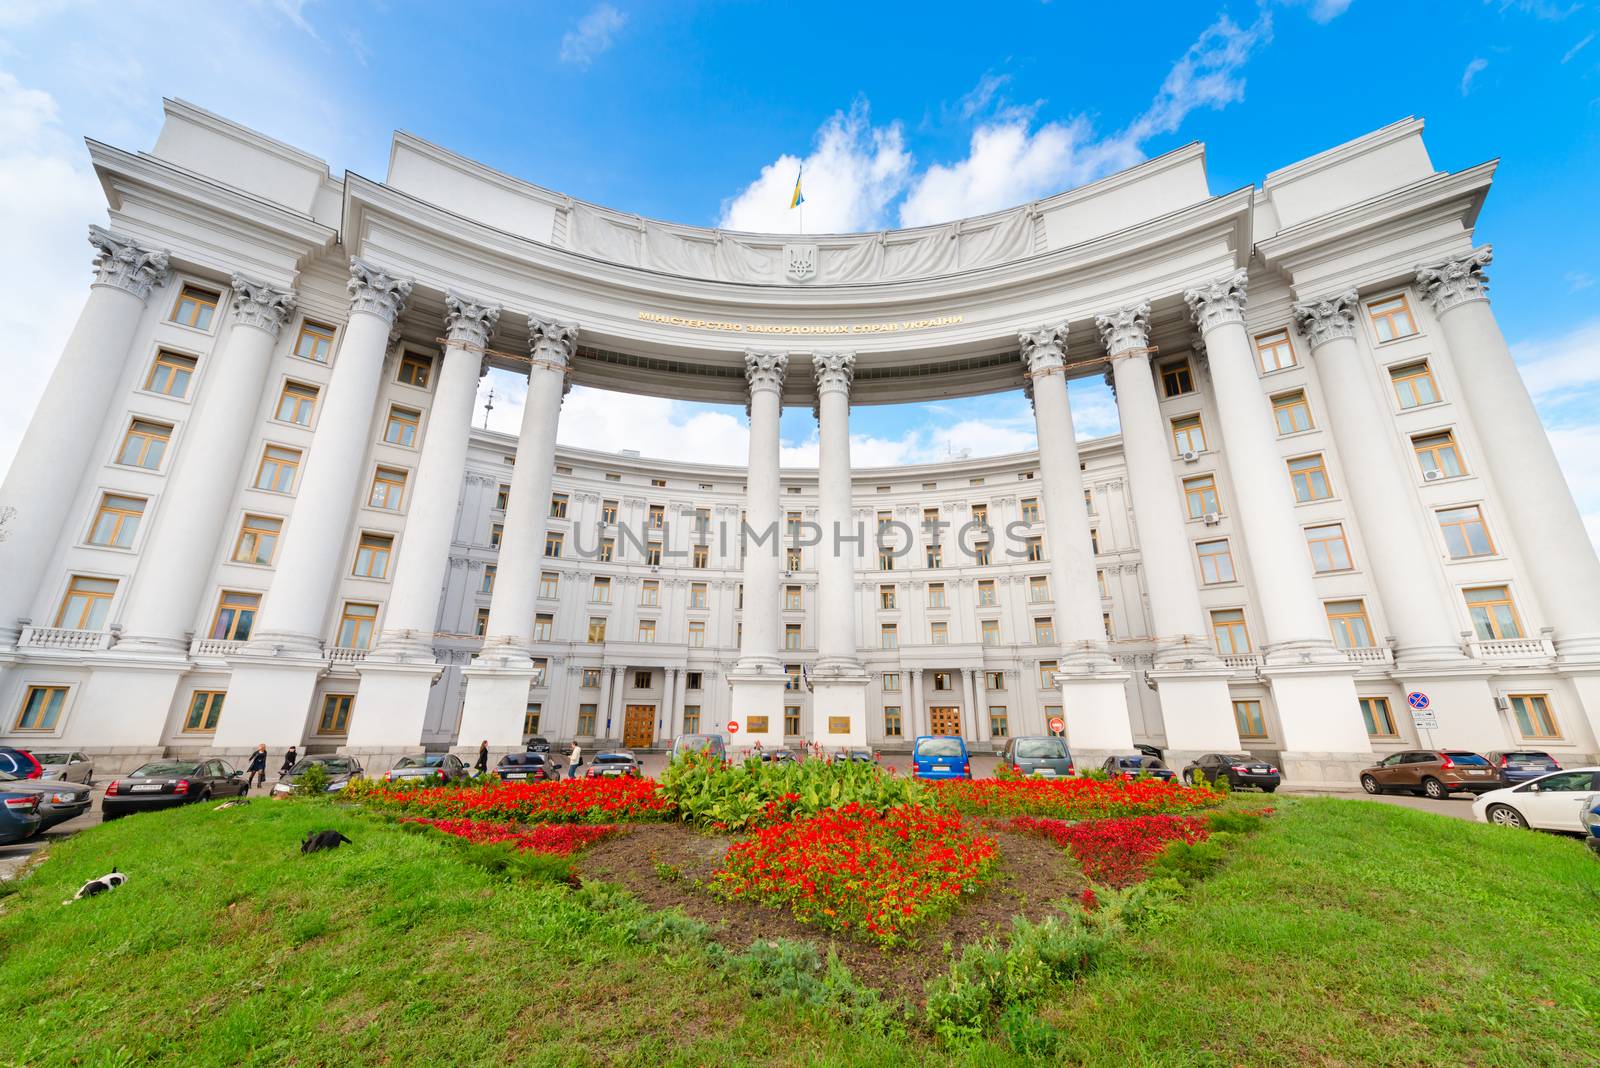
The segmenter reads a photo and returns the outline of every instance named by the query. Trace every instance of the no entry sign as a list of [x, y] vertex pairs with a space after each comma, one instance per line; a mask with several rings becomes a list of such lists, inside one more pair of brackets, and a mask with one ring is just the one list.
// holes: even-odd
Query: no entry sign
[[1051, 733], [1059, 735], [1063, 733], [1065, 725], [1062, 717], [1058, 716], [1054, 716], [1049, 719], [1048, 726]]
[[739, 724], [735, 721], [730, 721], [727, 726], [727, 729], [730, 734], [737, 734], [739, 730]]

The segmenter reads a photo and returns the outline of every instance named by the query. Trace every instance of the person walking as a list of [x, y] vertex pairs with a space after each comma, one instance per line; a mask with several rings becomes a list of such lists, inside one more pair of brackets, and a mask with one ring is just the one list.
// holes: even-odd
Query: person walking
[[487, 772], [489, 760], [489, 753], [487, 739], [481, 741], [474, 767], [478, 775], [483, 775]]
[[577, 776], [578, 769], [582, 762], [582, 750], [580, 744], [574, 740], [569, 756], [569, 762], [567, 772], [567, 779], [575, 779]]
[[292, 744], [286, 751], [280, 770], [280, 778], [288, 774], [293, 767], [299, 760], [296, 747]]
[[265, 782], [265, 770], [267, 759], [266, 743], [260, 743], [251, 755], [247, 767], [247, 775], [245, 792], [249, 791], [252, 786], [258, 782], [263, 786]]

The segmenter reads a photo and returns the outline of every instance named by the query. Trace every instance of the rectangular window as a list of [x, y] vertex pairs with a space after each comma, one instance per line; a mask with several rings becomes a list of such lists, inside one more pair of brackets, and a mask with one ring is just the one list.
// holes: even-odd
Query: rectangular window
[[1193, 415], [1172, 420], [1171, 427], [1176, 452], [1180, 455], [1204, 452], [1206, 448], [1204, 429], [1199, 415]]
[[185, 398], [197, 364], [196, 358], [161, 350], [157, 355], [148, 373], [144, 386], [145, 390], [181, 399]]
[[798, 706], [785, 706], [784, 713], [784, 736], [793, 737], [800, 735], [800, 710]]
[[389, 412], [384, 438], [387, 443], [405, 447], [414, 447], [420, 419], [420, 411], [392, 405]]
[[475, 620], [475, 626], [474, 635], [481, 637], [486, 636], [490, 612], [490, 608], [485, 607], [477, 609]]
[[1391, 368], [1389, 372], [1398, 405], [1403, 410], [1434, 403], [1441, 399], [1428, 363], [1426, 360]]
[[1160, 372], [1163, 393], [1166, 398], [1173, 398], [1194, 392], [1193, 378], [1190, 366], [1187, 360], [1162, 365]]
[[930, 643], [934, 645], [948, 645], [948, 623], [944, 621], [932, 621], [930, 625]]
[[20, 731], [47, 731], [55, 729], [65, 702], [68, 689], [63, 686], [30, 686], [21, 705], [14, 729]]
[[942, 609], [947, 607], [945, 583], [939, 582], [937, 583], [929, 583], [927, 587], [927, 607]]
[[352, 576], [382, 580], [386, 577], [393, 545], [393, 537], [388, 535], [365, 533], [360, 536]]
[[299, 450], [267, 444], [264, 449], [255, 483], [257, 489], [286, 494], [292, 492], [301, 457]]
[[1268, 372], [1296, 365], [1296, 358], [1288, 329], [1282, 329], [1255, 336], [1254, 342], [1262, 372]]
[[260, 605], [261, 595], [256, 593], [224, 590], [220, 592], [218, 605], [209, 635], [212, 640], [237, 641], [248, 641]]
[[1348, 545], [1341, 524], [1331, 524], [1306, 528], [1305, 534], [1315, 573], [1319, 574], [1349, 570], [1353, 567]]
[[600, 562], [612, 562], [615, 552], [615, 539], [601, 539], [597, 557]]
[[1086, 487], [1083, 491], [1083, 495], [1085, 510], [1088, 515], [1093, 516], [1096, 514], [1093, 493], [1092, 489]]
[[947, 671], [936, 671], [932, 673], [932, 689], [936, 691], [948, 692], [953, 690], [952, 673]]
[[549, 512], [550, 517], [563, 519], [567, 517], [568, 511], [568, 494], [558, 492], [552, 494]]
[[1518, 616], [1507, 586], [1493, 586], [1465, 589], [1463, 593], [1477, 638], [1484, 641], [1518, 639], [1523, 636]]
[[881, 688], [886, 692], [897, 692], [901, 690], [901, 676], [899, 672], [885, 672], [882, 677], [882, 681]]
[[584, 688], [598, 688], [600, 685], [601, 673], [601, 669], [597, 668], [586, 667], [581, 670], [581, 681], [580, 685]]
[[495, 548], [499, 548], [503, 540], [504, 525], [500, 523], [493, 523], [491, 527], [489, 542], [490, 547]]
[[533, 641], [546, 642], [553, 640], [553, 614], [547, 613], [536, 613], [532, 635]]
[[997, 604], [997, 594], [994, 580], [978, 580], [976, 585], [977, 593], [977, 603], [979, 607], [993, 606]]
[[1430, 481], [1461, 476], [1465, 471], [1451, 430], [1437, 433], [1416, 436], [1412, 440], [1414, 451], [1425, 480]]
[[974, 548], [973, 555], [973, 566], [989, 566], [991, 563], [991, 548], [987, 545], [981, 545]]
[[1020, 511], [1021, 521], [1027, 524], [1032, 524], [1040, 521], [1040, 512], [1038, 498], [1023, 498], [1020, 503]]
[[1030, 536], [1025, 539], [1025, 558], [1030, 562], [1039, 562], [1044, 559], [1042, 541], [1042, 536]]
[[784, 610], [797, 611], [803, 608], [802, 595], [802, 587], [797, 585], [786, 585], [784, 589]]
[[406, 470], [379, 466], [376, 470], [369, 498], [369, 506], [375, 509], [397, 511], [402, 508], [407, 474]]
[[107, 493], [103, 495], [88, 537], [89, 543], [100, 547], [131, 548], [147, 502], [142, 498]]
[[1005, 691], [1005, 671], [985, 671], [985, 681], [986, 689], [993, 691]]
[[879, 602], [881, 610], [892, 610], [896, 608], [896, 587], [892, 585], [879, 585]]
[[894, 570], [895, 557], [892, 551], [888, 550], [880, 550], [878, 554], [878, 569], [883, 571]]
[[70, 578], [68, 587], [55, 621], [56, 628], [91, 631], [101, 631], [105, 629], [109, 609], [117, 587], [117, 580], [75, 575]]
[[1091, 529], [1090, 534], [1091, 551], [1095, 556], [1101, 553], [1098, 529]]
[[1054, 660], [1041, 660], [1038, 665], [1038, 689], [1043, 690], [1055, 690], [1055, 677], [1058, 671], [1058, 663]]
[[153, 470], [159, 469], [174, 428], [170, 425], [135, 418], [131, 422], [118, 454], [118, 464]]
[[225, 695], [224, 691], [194, 691], [183, 726], [184, 732], [200, 732], [209, 733], [215, 731], [223, 706]]
[[496, 496], [493, 510], [503, 512], [507, 509], [509, 501], [510, 486], [507, 484], [500, 484], [497, 488]]
[[883, 712], [884, 726], [884, 733], [886, 737], [901, 737], [903, 729], [901, 711], [900, 706], [884, 706]]
[[1513, 717], [1521, 736], [1528, 739], [1559, 739], [1561, 734], [1550, 709], [1547, 697], [1541, 694], [1509, 695]]
[[988, 507], [986, 503], [976, 503], [971, 506], [971, 522], [975, 525], [982, 528], [987, 528], [989, 524]]
[[178, 297], [171, 316], [172, 322], [202, 330], [210, 330], [221, 294], [196, 286], [184, 285]]
[[1048, 576], [1037, 575], [1028, 577], [1029, 603], [1043, 603], [1051, 600], [1051, 595]]
[[691, 564], [693, 568], [703, 569], [708, 566], [709, 556], [708, 546], [698, 545], [693, 548]]
[[1232, 702], [1236, 721], [1237, 731], [1241, 739], [1258, 739], [1266, 737], [1266, 728], [1260, 700], [1236, 700]]
[[525, 707], [524, 728], [523, 732], [524, 736], [533, 736], [538, 734], [542, 710], [541, 703], [529, 702]]
[[685, 705], [683, 711], [683, 734], [694, 734], [700, 732], [701, 710], [700, 705]]
[[705, 644], [706, 623], [702, 620], [691, 620], [688, 624], [688, 646], [694, 648], [703, 648]]
[[706, 609], [708, 605], [708, 584], [704, 582], [696, 582], [690, 584], [689, 597], [689, 609]]
[[360, 649], [367, 649], [371, 647], [378, 610], [378, 605], [369, 603], [348, 602], [343, 606], [336, 645], [341, 648]]
[[1298, 502], [1303, 503], [1325, 499], [1331, 496], [1331, 489], [1322, 454], [1315, 454], [1292, 459], [1287, 462], [1295, 495]]
[[593, 578], [592, 582], [590, 598], [591, 603], [602, 604], [610, 603], [611, 579], [607, 576], [598, 576]]
[[618, 502], [614, 500], [604, 500], [602, 504], [600, 521], [602, 524], [613, 525], [617, 522]]
[[1481, 507], [1476, 505], [1439, 510], [1436, 514], [1450, 555], [1454, 560], [1494, 554], [1495, 550], [1483, 519]]
[[1309, 431], [1314, 427], [1309, 406], [1303, 391], [1295, 391], [1273, 397], [1273, 411], [1279, 435], [1284, 436]]
[[981, 639], [982, 643], [987, 646], [996, 646], [1001, 644], [1001, 631], [999, 621], [994, 619], [985, 619], [980, 621]]
[[579, 709], [576, 733], [583, 737], [592, 737], [596, 735], [597, 717], [597, 704], [580, 704]]
[[651, 503], [648, 507], [647, 518], [647, 526], [651, 529], [659, 530], [665, 527], [665, 506]]
[[492, 595], [497, 575], [497, 564], [485, 564], [479, 590], [479, 594]]
[[293, 349], [294, 356], [324, 364], [329, 361], [335, 331], [332, 327], [306, 320], [302, 324]]
[[349, 721], [354, 695], [350, 694], [330, 694], [325, 694], [318, 725], [318, 733], [329, 735], [343, 735], [348, 733]]
[[1008, 711], [1005, 706], [990, 706], [988, 712], [990, 721], [991, 737], [996, 738], [1004, 738], [1009, 736], [1009, 726]]
[[1236, 576], [1228, 540], [1221, 539], [1198, 543], [1196, 547], [1203, 584], [1209, 585], [1236, 582]]
[[562, 554], [564, 535], [560, 532], [547, 532], [545, 540], [544, 556], [548, 558], [560, 558]]
[[402, 356], [397, 375], [397, 382], [420, 389], [426, 389], [430, 384], [433, 366], [433, 356], [426, 354], [407, 350]]
[[658, 607], [660, 600], [660, 585], [659, 580], [647, 579], [640, 582], [640, 602], [641, 606]]
[[[653, 567], [659, 567], [662, 557], [662, 547], [658, 545], [652, 545], [646, 548], [645, 557], [645, 563]], [[798, 567], [798, 562], [797, 560], [794, 567]]]
[[1053, 621], [1052, 617], [1039, 617], [1034, 619], [1034, 644], [1045, 645], [1053, 644], [1055, 640]]
[[1329, 601], [1325, 606], [1328, 619], [1335, 644], [1341, 649], [1368, 648], [1373, 646], [1371, 630], [1362, 600]]
[[651, 487], [664, 488], [668, 485], [665, 479], [654, 478], [650, 480]]
[[1385, 342], [1414, 335], [1417, 331], [1406, 296], [1402, 294], [1367, 302], [1368, 314], [1379, 341]]
[[606, 641], [606, 619], [602, 617], [590, 617], [587, 632], [587, 642], [593, 644], [600, 644]]
[[541, 571], [539, 581], [538, 598], [543, 599], [558, 600], [561, 576], [559, 572]]
[[1220, 502], [1214, 476], [1209, 474], [1184, 479], [1182, 484], [1189, 517], [1193, 519], [1202, 519], [1208, 514], [1220, 514]]
[[784, 687], [785, 691], [797, 692], [801, 689], [803, 684], [802, 667], [798, 664], [786, 664], [784, 668], [786, 679]]
[[897, 625], [893, 623], [882, 623], [880, 627], [880, 648], [889, 650], [898, 649], [898, 632]]
[[640, 620], [638, 623], [637, 640], [642, 643], [651, 643], [655, 641], [656, 631], [656, 620]]
[[784, 630], [784, 649], [789, 650], [798, 650], [802, 648], [802, 625], [797, 623], [786, 623]]
[[1380, 696], [1358, 698], [1366, 730], [1370, 737], [1383, 738], [1397, 737], [1398, 733], [1392, 714], [1388, 698]]
[[291, 380], [286, 382], [281, 392], [274, 418], [284, 422], [305, 426], [311, 426], [319, 390], [316, 386]]
[[232, 556], [233, 562], [265, 566], [272, 565], [282, 526], [282, 518], [250, 514], [245, 514]]
[[1099, 594], [1102, 599], [1109, 599], [1110, 593], [1106, 578], [1106, 574], [1104, 570], [1096, 570], [1096, 581]]
[[1210, 612], [1213, 633], [1219, 655], [1242, 655], [1250, 652], [1250, 642], [1242, 609], [1223, 609]]
[[1102, 618], [1103, 628], [1105, 636], [1108, 640], [1114, 638], [1114, 633], [1112, 619], [1110, 613], [1103, 613]]

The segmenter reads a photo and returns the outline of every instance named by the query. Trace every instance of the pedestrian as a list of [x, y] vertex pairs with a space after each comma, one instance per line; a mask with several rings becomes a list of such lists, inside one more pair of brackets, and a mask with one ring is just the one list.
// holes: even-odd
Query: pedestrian
[[481, 741], [474, 767], [478, 775], [483, 775], [487, 772], [489, 760], [489, 753], [487, 739]]
[[265, 778], [265, 770], [267, 759], [267, 752], [265, 743], [260, 743], [251, 755], [247, 768], [246, 793], [257, 781], [264, 786]]
[[578, 769], [582, 762], [582, 752], [580, 744], [576, 740], [573, 742], [569, 757], [569, 762], [567, 770], [567, 776], [568, 780], [577, 778]]
[[298, 761], [298, 756], [296, 747], [292, 744], [286, 751], [280, 770], [280, 777], [287, 775]]

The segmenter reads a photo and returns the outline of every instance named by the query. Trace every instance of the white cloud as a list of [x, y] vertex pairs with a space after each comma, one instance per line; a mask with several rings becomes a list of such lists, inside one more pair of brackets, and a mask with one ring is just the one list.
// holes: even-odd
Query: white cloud
[[1560, 62], [1564, 65], [1576, 56], [1580, 51], [1593, 42], [1596, 36], [1596, 32], [1590, 32], [1570, 48], [1562, 57]]
[[1569, 292], [1576, 292], [1591, 287], [1595, 282], [1595, 278], [1587, 272], [1579, 270], [1566, 271], [1563, 278], [1569, 285]]
[[1600, 318], [1594, 318], [1560, 335], [1517, 343], [1511, 349], [1544, 423], [1564, 473], [1595, 544], [1600, 549], [1600, 467], [1593, 459], [1600, 454]]
[[612, 46], [615, 34], [627, 23], [627, 16], [608, 3], [601, 3], [581, 18], [574, 29], [567, 32], [561, 39], [560, 60], [585, 69], [599, 56]]
[[1310, 14], [1313, 20], [1319, 23], [1327, 23], [1345, 12], [1353, 0], [1314, 0]]
[[1466, 66], [1461, 77], [1460, 86], [1461, 95], [1465, 96], [1469, 94], [1473, 80], [1480, 73], [1489, 65], [1487, 59], [1480, 57], [1474, 57]]
[[1485, 4], [1496, 5], [1502, 13], [1513, 9], [1546, 21], [1561, 21], [1580, 10], [1583, 5], [1577, 2], [1567, 4], [1553, 3], [1548, 0], [1484, 0]]

